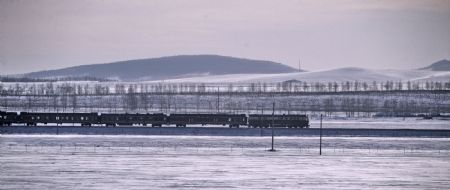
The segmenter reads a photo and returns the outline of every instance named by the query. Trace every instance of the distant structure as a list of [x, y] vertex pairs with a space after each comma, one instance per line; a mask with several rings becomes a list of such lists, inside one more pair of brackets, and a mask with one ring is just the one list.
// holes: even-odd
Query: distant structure
[[298, 67], [298, 72], [301, 72], [301, 63], [299, 58]]

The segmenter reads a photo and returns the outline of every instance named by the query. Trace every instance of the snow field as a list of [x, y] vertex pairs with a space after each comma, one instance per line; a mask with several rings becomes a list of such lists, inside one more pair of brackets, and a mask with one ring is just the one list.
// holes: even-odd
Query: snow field
[[197, 137], [183, 136], [179, 137], [159, 136], [91, 136], [69, 135], [58, 136], [44, 135], [1, 135], [0, 140], [0, 189], [182, 189], [355, 189], [444, 189], [450, 186], [450, 139], [416, 138], [324, 138], [324, 156], [318, 156], [318, 138], [277, 137], [275, 142], [277, 152], [267, 152], [271, 137]]
[[267, 74], [235, 74], [221, 75], [201, 76], [166, 80], [148, 81], [151, 82], [158, 82], [177, 83], [182, 82], [195, 83], [207, 81], [214, 83], [231, 82], [229, 83], [248, 82], [281, 82], [289, 80], [297, 80], [310, 82], [349, 81], [365, 81], [369, 82], [376, 81], [386, 81], [390, 80], [395, 81], [439, 81], [448, 82], [450, 78], [450, 72], [446, 71], [411, 70], [373, 70], [351, 67], [344, 68], [316, 71], [311, 71], [295, 73]]

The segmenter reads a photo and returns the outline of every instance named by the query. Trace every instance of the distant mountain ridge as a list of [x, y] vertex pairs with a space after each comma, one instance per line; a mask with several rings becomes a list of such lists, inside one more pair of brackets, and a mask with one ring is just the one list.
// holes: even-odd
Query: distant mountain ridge
[[212, 75], [235, 74], [259, 74], [282, 73], [297, 72], [298, 70], [280, 63], [270, 61], [254, 60], [216, 55], [181, 55], [156, 58], [132, 60], [100, 64], [84, 65], [54, 70], [42, 71], [24, 74], [23, 76], [31, 78], [52, 78], [78, 76], [92, 76], [100, 78], [118, 79], [126, 81], [151, 80], [160, 80], [193, 76]]
[[443, 60], [436, 62], [427, 67], [422, 68], [419, 70], [423, 70], [440, 71], [450, 71], [450, 61], [445, 59], [444, 58]]

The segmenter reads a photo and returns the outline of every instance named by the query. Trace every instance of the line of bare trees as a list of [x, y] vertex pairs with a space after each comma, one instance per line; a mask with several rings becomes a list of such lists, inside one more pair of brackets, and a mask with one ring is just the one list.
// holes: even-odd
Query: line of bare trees
[[0, 94], [5, 95], [97, 95], [123, 94], [132, 93], [203, 93], [215, 93], [219, 92], [236, 93], [266, 93], [270, 92], [283, 93], [336, 92], [365, 92], [370, 91], [374, 92], [385, 91], [410, 91], [433, 90], [450, 90], [450, 82], [433, 82], [429, 81], [423, 82], [413, 82], [409, 81], [405, 82], [398, 81], [374, 82], [370, 83], [357, 81], [335, 82], [316, 82], [287, 81], [278, 83], [259, 83], [237, 84], [229, 83], [219, 84], [197, 83], [107, 83], [77, 83], [61, 82], [31, 83], [0, 83]]

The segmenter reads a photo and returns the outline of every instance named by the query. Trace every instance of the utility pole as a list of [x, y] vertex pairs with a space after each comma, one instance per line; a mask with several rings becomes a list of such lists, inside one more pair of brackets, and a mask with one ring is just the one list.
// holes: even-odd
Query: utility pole
[[319, 155], [322, 155], [322, 114], [320, 114], [320, 142], [319, 151]]
[[269, 151], [273, 152], [277, 150], [274, 149], [274, 116], [275, 106], [275, 102], [273, 102], [273, 107], [272, 118], [271, 125], [271, 129], [272, 135], [271, 133], [272, 138], [271, 145], [271, 149]]

